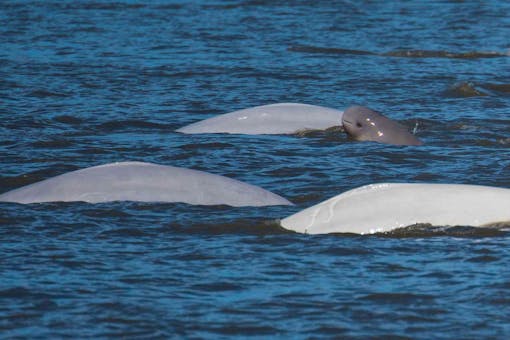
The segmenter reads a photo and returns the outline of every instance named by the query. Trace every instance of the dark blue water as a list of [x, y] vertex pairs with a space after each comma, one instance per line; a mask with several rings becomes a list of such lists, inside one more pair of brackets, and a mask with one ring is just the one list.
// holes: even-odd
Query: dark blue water
[[[64, 203], [24, 205], [0, 204], [0, 338], [212, 338], [246, 336], [276, 338], [497, 338], [510, 337], [510, 235], [504, 232], [479, 232], [463, 228], [404, 235], [347, 236], [337, 235], [300, 235], [281, 230], [274, 221], [354, 187], [379, 181], [404, 182], [465, 183], [510, 187], [510, 60], [509, 54], [510, 4], [504, 1], [300, 1], [119, 1], [1, 1], [0, 14], [0, 192], [72, 170], [115, 161], [135, 160], [199, 169], [249, 182], [284, 196], [296, 203], [295, 207], [238, 208], [120, 202], [104, 204]], [[350, 141], [343, 134], [322, 132], [293, 136], [184, 135], [173, 132], [176, 128], [214, 115], [258, 105], [288, 101], [342, 108], [355, 103], [367, 105], [413, 128], [416, 124], [425, 147], [402, 147]]]

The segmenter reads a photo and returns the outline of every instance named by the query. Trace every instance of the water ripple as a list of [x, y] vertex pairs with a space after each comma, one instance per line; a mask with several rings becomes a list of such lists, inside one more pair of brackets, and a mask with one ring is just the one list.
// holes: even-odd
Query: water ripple
[[[0, 204], [0, 328], [5, 338], [212, 338], [223, 337], [447, 339], [468, 338], [508, 338], [510, 330], [504, 311], [510, 286], [508, 224], [482, 228], [419, 225], [376, 235], [302, 235], [282, 229], [277, 220], [350, 189], [374, 182], [466, 183], [510, 187], [508, 54], [509, 4], [503, 1], [371, 2], [253, 1], [144, 3], [137, 1], [42, 2], [32, 0], [0, 3], [0, 117], [0, 193], [80, 168], [118, 161], [134, 160], [199, 169], [245, 181], [277, 193], [293, 201], [297, 206], [249, 208], [120, 202], [94, 205], [83, 203]], [[192, 122], [240, 109], [277, 102], [301, 102], [341, 109], [354, 104], [368, 105], [401, 122], [426, 142], [422, 148], [400, 147], [350, 140], [339, 126], [328, 131], [309, 131], [290, 136], [192, 135], [177, 134], [174, 130]]]

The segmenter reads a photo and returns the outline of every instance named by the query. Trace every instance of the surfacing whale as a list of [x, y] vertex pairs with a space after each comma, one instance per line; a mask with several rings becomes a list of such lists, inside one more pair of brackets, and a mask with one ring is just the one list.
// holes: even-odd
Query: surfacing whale
[[217, 116], [194, 123], [181, 128], [175, 131], [188, 134], [215, 133], [246, 134], [256, 135], [261, 134], [292, 134], [307, 130], [322, 130], [336, 126], [343, 126], [347, 134], [355, 140], [364, 141], [371, 141], [389, 144], [402, 145], [422, 145], [421, 141], [407, 130], [404, 126], [366, 107], [360, 106], [351, 106], [345, 112], [338, 110], [320, 106], [295, 103], [281, 103], [254, 107], [236, 111]]
[[70, 172], [13, 190], [0, 195], [0, 201], [6, 202], [25, 203], [59, 202], [82, 201], [92, 203], [98, 203], [116, 201], [167, 202], [179, 202], [198, 205], [227, 205], [236, 207], [249, 206], [294, 205], [287, 199], [256, 186], [233, 179], [201, 171], [171, 166], [167, 166], [141, 162], [121, 162], [96, 166]]
[[278, 103], [244, 109], [209, 118], [186, 126], [175, 131], [188, 134], [212, 133], [251, 134], [251, 135], [266, 134], [292, 134], [304, 130], [320, 130], [335, 126], [341, 125], [343, 111], [320, 106], [295, 103]]
[[280, 223], [283, 228], [302, 233], [314, 234], [343, 233], [369, 234], [379, 232], [385, 232], [400, 228], [422, 223], [437, 226], [470, 226], [474, 227], [494, 225], [501, 223], [510, 223], [510, 189], [485, 186], [453, 184], [384, 183], [367, 185], [348, 191], [282, 219]]

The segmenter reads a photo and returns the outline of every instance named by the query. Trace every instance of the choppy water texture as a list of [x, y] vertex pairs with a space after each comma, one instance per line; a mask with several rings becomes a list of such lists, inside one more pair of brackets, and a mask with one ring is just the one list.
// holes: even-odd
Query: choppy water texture
[[[479, 231], [468, 228], [423, 228], [414, 233], [369, 236], [335, 235], [310, 236], [285, 232], [274, 221], [354, 187], [379, 181], [404, 182], [465, 183], [510, 187], [509, 55], [510, 5], [504, 1], [302, 1], [271, 1], [119, 1], [3, 1], [0, 5], [0, 192], [72, 170], [110, 162], [132, 160], [194, 168], [239, 179], [269, 189], [297, 203], [294, 207], [240, 208], [118, 202], [105, 204], [65, 203], [25, 205], [0, 204], [0, 329], [3, 338], [88, 338], [121, 336], [128, 338], [250, 336], [288, 338], [322, 337], [363, 338], [507, 338], [510, 334], [510, 235], [503, 231]], [[342, 109], [351, 104], [365, 104], [413, 128], [417, 123], [418, 135], [427, 145], [421, 147], [403, 147], [351, 141], [336, 131], [287, 136], [183, 135], [174, 132], [175, 128], [221, 113], [274, 102], [300, 102]]]

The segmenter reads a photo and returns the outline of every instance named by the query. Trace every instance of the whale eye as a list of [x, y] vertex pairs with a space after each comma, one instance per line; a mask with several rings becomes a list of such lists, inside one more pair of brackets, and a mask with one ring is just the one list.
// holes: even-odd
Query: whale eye
[[357, 121], [356, 126], [360, 128], [362, 127], [362, 124], [359, 122], [358, 123]]

